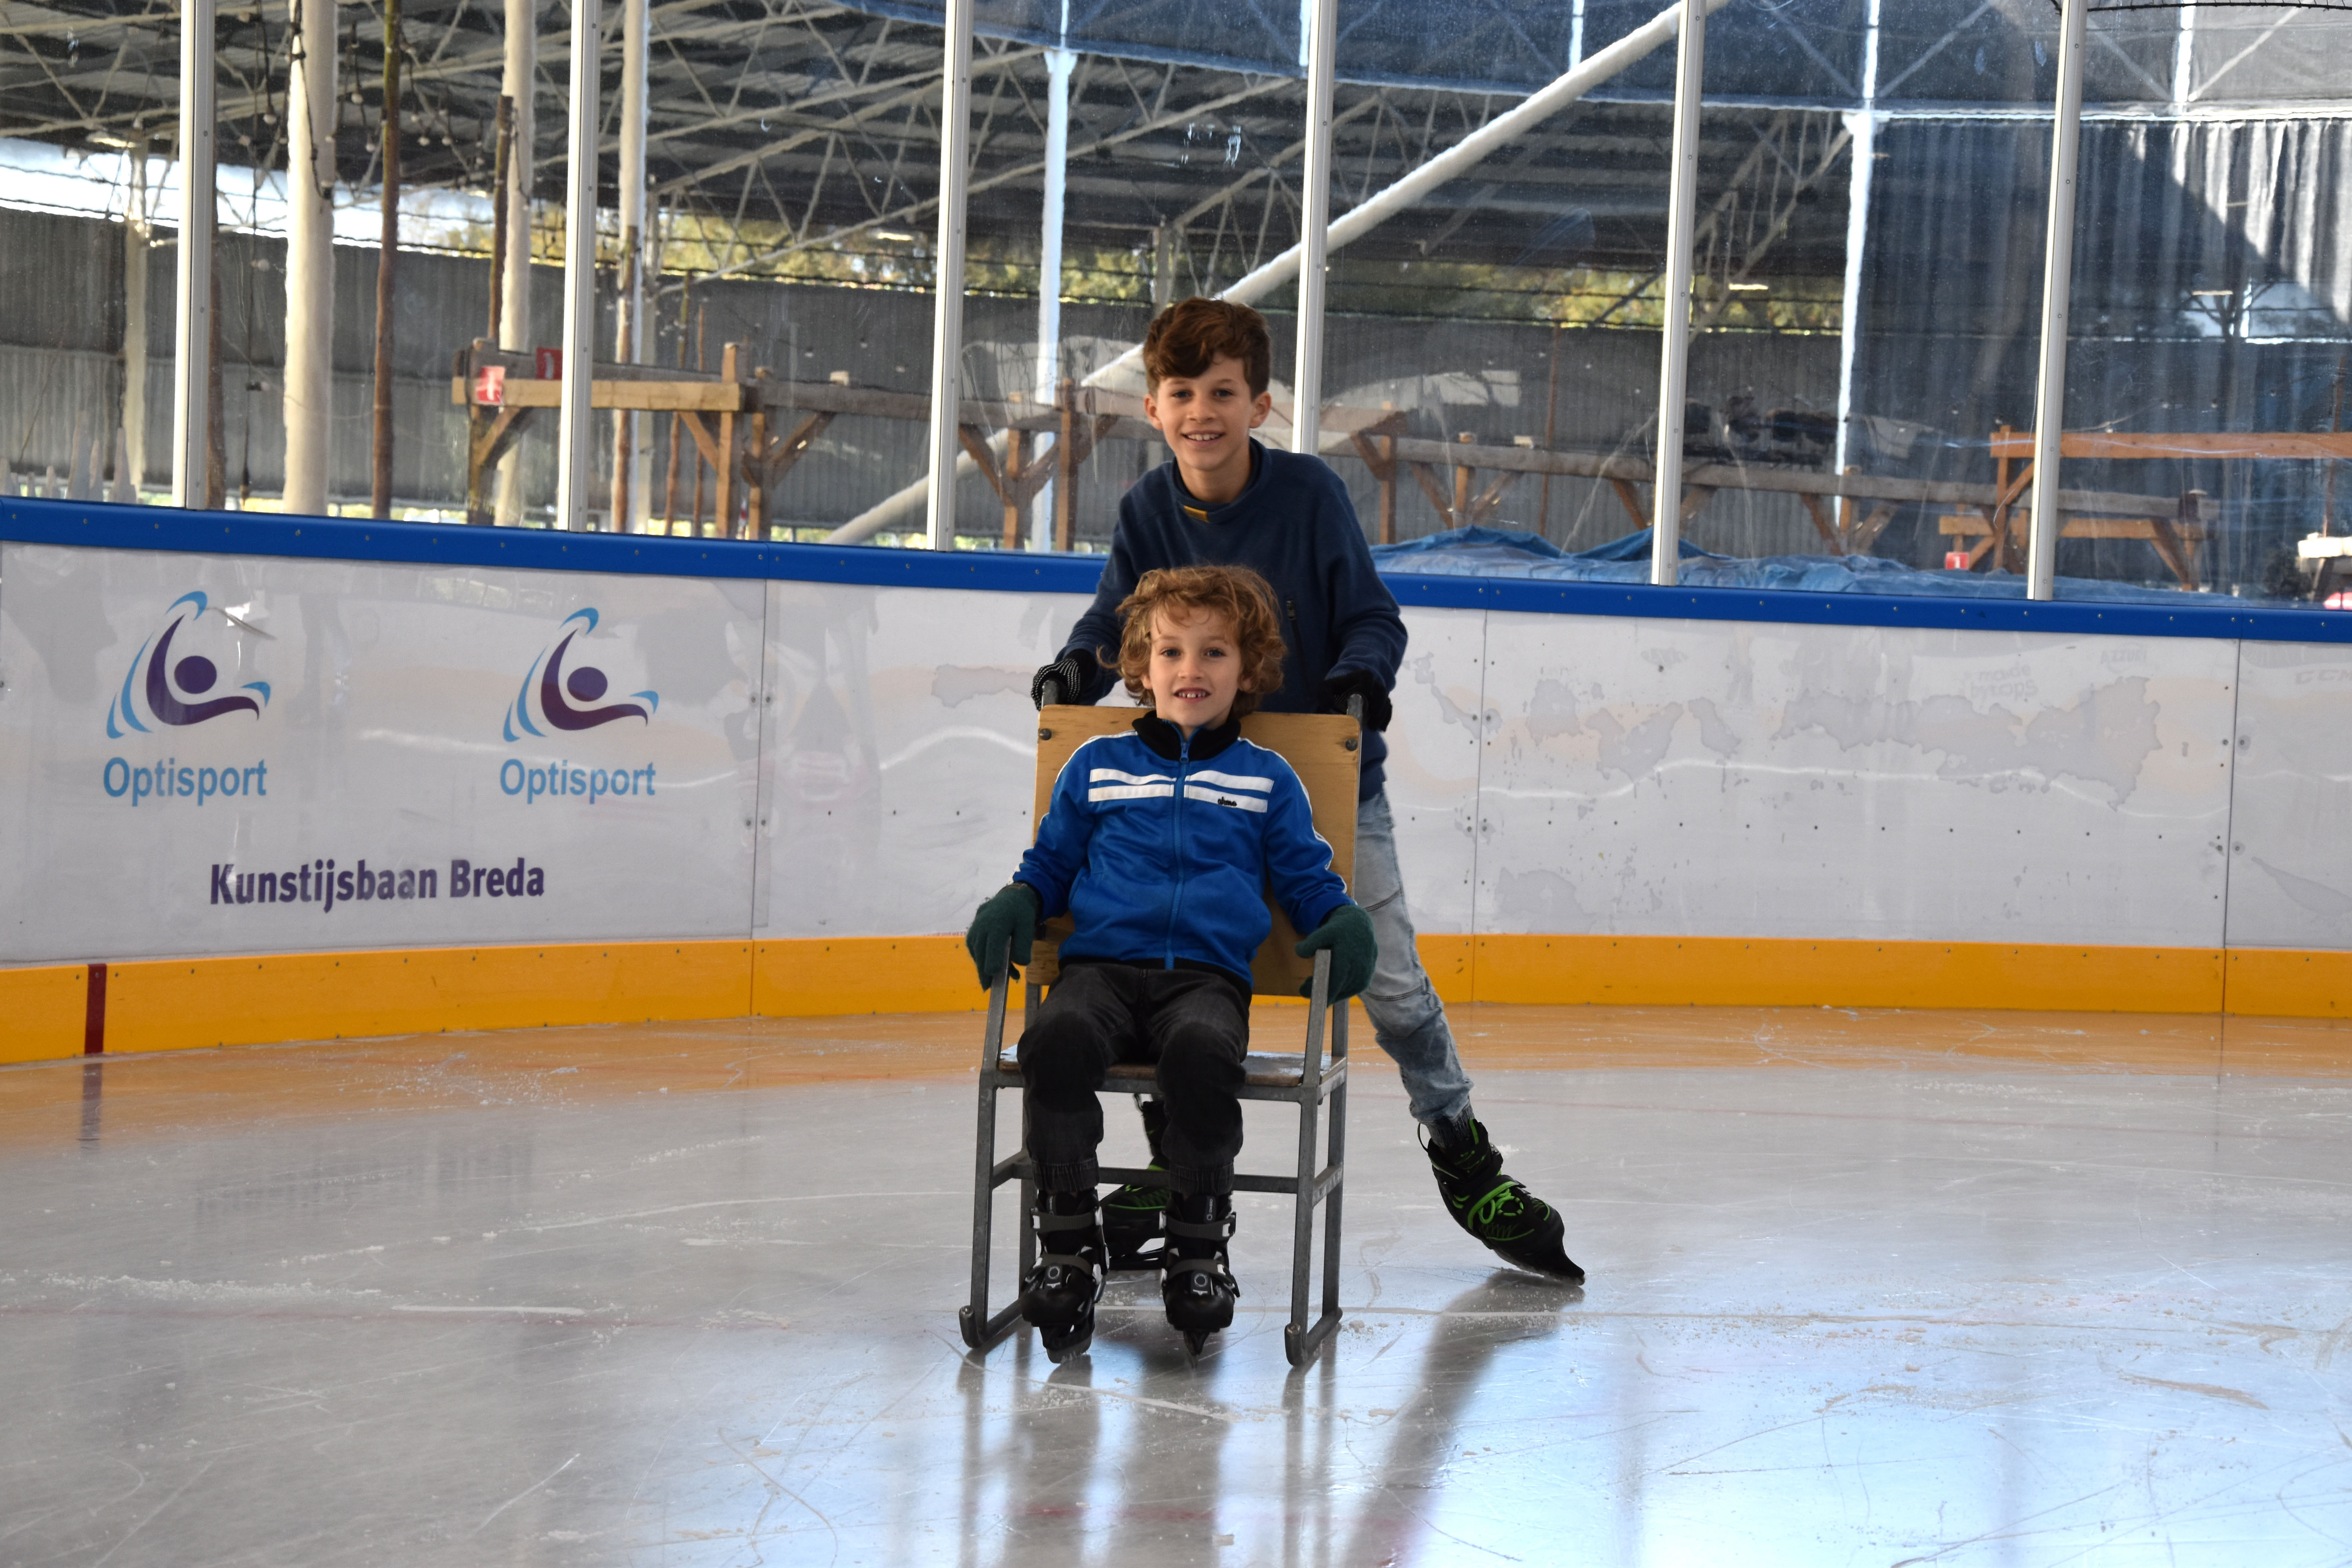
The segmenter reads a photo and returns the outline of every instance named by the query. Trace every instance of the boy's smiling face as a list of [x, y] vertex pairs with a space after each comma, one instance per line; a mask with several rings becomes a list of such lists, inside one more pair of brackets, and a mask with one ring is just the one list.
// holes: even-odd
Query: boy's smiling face
[[1158, 717], [1186, 733], [1223, 724], [1242, 687], [1240, 649], [1234, 630], [1227, 616], [1205, 610], [1179, 609], [1156, 615], [1143, 679]]
[[1186, 489], [1198, 500], [1215, 505], [1235, 499], [1247, 485], [1250, 467], [1248, 432], [1263, 424], [1272, 410], [1270, 393], [1252, 394], [1242, 361], [1229, 356], [1217, 356], [1199, 376], [1166, 376], [1145, 397], [1146, 416], [1170, 443]]

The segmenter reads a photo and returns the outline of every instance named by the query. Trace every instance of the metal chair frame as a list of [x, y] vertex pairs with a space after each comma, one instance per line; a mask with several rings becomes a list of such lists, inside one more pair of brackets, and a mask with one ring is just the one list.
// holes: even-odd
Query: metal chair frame
[[[1306, 1366], [1327, 1343], [1341, 1317], [1338, 1298], [1342, 1214], [1349, 1011], [1328, 1002], [1331, 954], [1316, 954], [1303, 1053], [1297, 1057], [1249, 1053], [1242, 1100], [1293, 1102], [1300, 1111], [1296, 1171], [1287, 1176], [1236, 1173], [1235, 1191], [1290, 1194], [1295, 1197], [1290, 1318], [1285, 1331], [1285, 1353], [1293, 1367]], [[1003, 1048], [1010, 983], [1008, 964], [991, 990], [979, 1077], [970, 1302], [959, 1310], [961, 1332], [968, 1347], [982, 1357], [1017, 1321], [1019, 1299], [992, 1314], [989, 1300], [994, 1194], [1006, 1182], [1019, 1181], [1023, 1219], [1016, 1279], [1025, 1277], [1035, 1262], [1034, 1237], [1025, 1219], [1034, 1201], [1034, 1164], [1024, 1147], [1001, 1160], [997, 1158], [998, 1094], [1024, 1085], [1017, 1060]], [[1315, 1206], [1326, 1204], [1320, 1316], [1308, 1322]], [[1166, 1172], [1106, 1165], [1098, 1173], [1104, 1184], [1165, 1184]], [[1124, 1081], [1148, 1090], [1155, 1078], [1150, 1064], [1121, 1063], [1110, 1068], [1107, 1092]], [[1325, 1101], [1329, 1102], [1326, 1164], [1316, 1169], [1318, 1126]], [[1032, 978], [1025, 982], [1024, 1016], [1034, 1016], [1045, 989]]]

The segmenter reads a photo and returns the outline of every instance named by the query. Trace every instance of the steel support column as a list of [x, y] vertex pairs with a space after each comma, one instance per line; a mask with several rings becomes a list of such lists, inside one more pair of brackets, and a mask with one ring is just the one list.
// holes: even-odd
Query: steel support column
[[[513, 134], [506, 194], [509, 240], [503, 275], [493, 282], [501, 291], [499, 348], [512, 352], [532, 346], [530, 317], [531, 202], [534, 162], [537, 0], [505, 0], [501, 93], [512, 101]], [[499, 462], [496, 496], [496, 521], [501, 525], [519, 526], [525, 511], [521, 451], [510, 450]]]
[[321, 516], [327, 510], [331, 476], [332, 372], [334, 138], [337, 121], [336, 0], [295, 0], [289, 88], [288, 231], [285, 313], [285, 365], [282, 396], [286, 447], [282, 505], [288, 513]]
[[1844, 268], [1841, 310], [1837, 425], [1833, 473], [1843, 474], [1849, 466], [1853, 420], [1853, 383], [1862, 305], [1862, 289], [1874, 164], [1874, 134], [1878, 120], [1874, 110], [1879, 59], [1882, 0], [1868, 0], [1862, 78], [1862, 108], [1844, 118], [1852, 137], [1849, 148], [1849, 192]]
[[946, 0], [943, 81], [940, 109], [940, 199], [935, 255], [935, 300], [931, 373], [932, 405], [927, 473], [927, 537], [930, 548], [953, 549], [957, 466], [961, 451], [960, 432], [961, 363], [971, 119], [971, 85], [974, 0]]
[[595, 304], [596, 215], [600, 79], [598, 68], [599, 0], [572, 0], [566, 222], [556, 528], [573, 531], [587, 529], [593, 475], [591, 403]]
[[1670, 586], [1678, 581], [1683, 459], [1705, 38], [1706, 7], [1685, 0], [1680, 18], [1671, 147], [1669, 208], [1663, 298], [1662, 343], [1654, 482], [1650, 510], [1653, 532], [1651, 582]]
[[1318, 452], [1324, 310], [1328, 264], [1333, 147], [1332, 126], [1337, 0], [1310, 0], [1302, 10], [1307, 82], [1301, 194], [1302, 212], [1294, 375], [1293, 451], [1311, 456]]
[[2087, 0], [2063, 0], [2046, 229], [2027, 570], [2027, 598], [2044, 601], [2054, 597], [2055, 553], [2063, 525], [2058, 505], [2069, 328], [2072, 267]]
[[215, 0], [182, 0], [179, 144], [181, 190], [175, 298], [172, 500], [179, 508], [202, 504], [209, 433], [213, 244], [215, 223]]
[[[621, 242], [615, 360], [626, 363], [643, 363], [646, 335], [644, 259], [646, 249], [648, 8], [646, 0], [623, 0], [623, 72], [619, 144], [619, 214]], [[646, 514], [646, 486], [637, 483], [637, 461], [645, 417], [630, 410], [614, 414], [613, 531], [628, 532]]]
[[[1048, 49], [1045, 58], [1048, 71], [1048, 111], [1043, 187], [1035, 394], [1039, 404], [1049, 405], [1056, 395], [1060, 379], [1060, 286], [1063, 263], [1071, 79], [1076, 58], [1072, 50]], [[1028, 546], [1038, 551], [1052, 549], [1055, 502], [1055, 483], [1049, 481], [1033, 500]]]
[[117, 477], [119, 489], [128, 478], [128, 499], [135, 505], [145, 477], [147, 422], [147, 382], [150, 357], [149, 261], [152, 238], [148, 203], [148, 148], [144, 137], [139, 137], [125, 154], [129, 169], [124, 234], [125, 315], [121, 411], [123, 461]]

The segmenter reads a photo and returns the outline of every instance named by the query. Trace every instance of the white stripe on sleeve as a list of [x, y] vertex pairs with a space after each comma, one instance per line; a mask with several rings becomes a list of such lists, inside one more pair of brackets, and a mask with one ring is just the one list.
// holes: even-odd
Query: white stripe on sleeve
[[1172, 798], [1175, 787], [1172, 783], [1151, 784], [1110, 784], [1096, 785], [1089, 788], [1087, 798], [1092, 803], [1151, 798]]
[[1246, 790], [1264, 794], [1271, 791], [1274, 782], [1271, 777], [1231, 774], [1204, 769], [1191, 775], [1202, 782], [1231, 790]]

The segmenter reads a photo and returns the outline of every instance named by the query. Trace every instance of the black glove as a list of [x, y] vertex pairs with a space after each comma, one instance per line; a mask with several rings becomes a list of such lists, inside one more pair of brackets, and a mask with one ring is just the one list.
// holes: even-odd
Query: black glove
[[1044, 688], [1049, 679], [1060, 685], [1060, 700], [1066, 704], [1078, 704], [1087, 701], [1085, 694], [1096, 679], [1100, 670], [1099, 663], [1093, 652], [1081, 647], [1073, 647], [1064, 653], [1058, 660], [1040, 668], [1033, 678], [1031, 691], [1033, 704], [1041, 709], [1045, 705]]
[[1370, 674], [1361, 671], [1344, 671], [1328, 676], [1322, 685], [1320, 697], [1321, 711], [1345, 713], [1349, 698], [1361, 697], [1363, 703], [1362, 726], [1372, 731], [1384, 731], [1392, 717], [1392, 704], [1387, 689]]
[[[1328, 996], [1334, 1002], [1361, 994], [1372, 977], [1377, 957], [1377, 938], [1368, 914], [1359, 906], [1349, 901], [1339, 906], [1312, 932], [1297, 943], [1295, 952], [1301, 957], [1308, 957], [1328, 948], [1332, 953]], [[1311, 994], [1311, 981], [1301, 986], [1301, 994]]]
[[1029, 963], [1043, 902], [1035, 890], [1024, 883], [1012, 882], [980, 906], [967, 932], [966, 944], [982, 988], [991, 988], [1010, 960], [1013, 977], [1019, 977], [1018, 965]]

